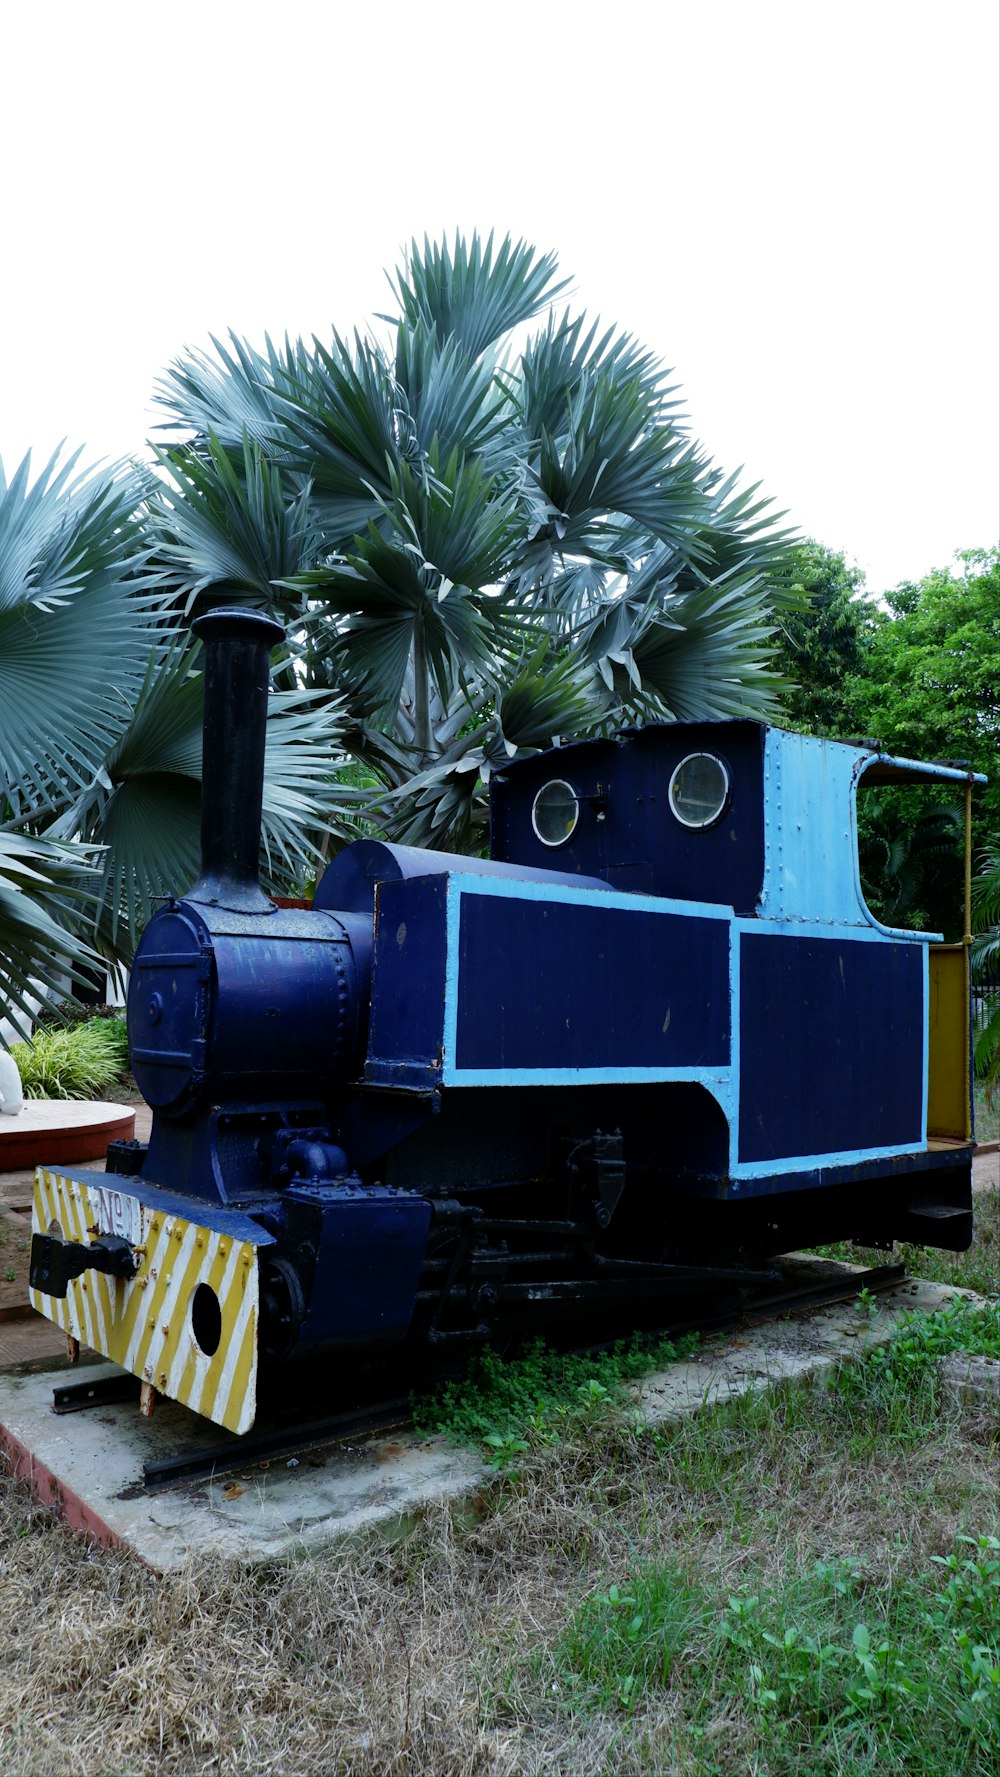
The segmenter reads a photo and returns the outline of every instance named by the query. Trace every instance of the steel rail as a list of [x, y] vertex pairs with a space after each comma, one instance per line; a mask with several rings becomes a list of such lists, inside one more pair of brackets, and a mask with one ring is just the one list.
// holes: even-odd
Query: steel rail
[[[153, 1494], [186, 1484], [201, 1483], [267, 1462], [297, 1458], [312, 1451], [363, 1441], [411, 1425], [411, 1398], [396, 1397], [323, 1418], [253, 1431], [207, 1447], [193, 1447], [143, 1463], [143, 1481], [136, 1491]], [[714, 1332], [850, 1299], [863, 1290], [879, 1292], [897, 1287], [908, 1279], [904, 1265], [893, 1264], [843, 1274], [773, 1292], [719, 1313], [645, 1330], [667, 1338], [691, 1332]], [[139, 1389], [138, 1378], [123, 1375], [60, 1386], [54, 1390], [53, 1409], [59, 1414], [135, 1399]], [[607, 1350], [617, 1339], [568, 1348], [578, 1356]]]

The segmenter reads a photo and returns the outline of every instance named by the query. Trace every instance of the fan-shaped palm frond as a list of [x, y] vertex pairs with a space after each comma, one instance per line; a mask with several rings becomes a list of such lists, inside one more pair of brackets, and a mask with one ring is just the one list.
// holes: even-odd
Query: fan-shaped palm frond
[[0, 770], [11, 821], [38, 820], [57, 812], [99, 774], [107, 749], [121, 728], [123, 710], [142, 679], [145, 645], [157, 615], [157, 599], [144, 572], [145, 553], [134, 516], [147, 482], [131, 468], [72, 476], [76, 456], [60, 466], [54, 457], [32, 484], [27, 456], [8, 485], [0, 468]]
[[597, 320], [588, 327], [584, 315], [572, 319], [568, 309], [560, 319], [552, 312], [545, 327], [525, 347], [517, 377], [511, 378], [511, 392], [518, 408], [526, 437], [537, 440], [546, 434], [554, 438], [563, 433], [583, 387], [600, 372], [620, 386], [637, 386], [647, 397], [650, 416], [680, 429], [681, 403], [672, 399], [678, 386], [669, 384], [670, 371], [661, 365], [653, 353], [640, 346], [627, 334], [618, 334], [612, 326], [600, 334]]
[[374, 516], [376, 499], [389, 493], [389, 469], [402, 459], [398, 396], [391, 370], [379, 346], [356, 335], [353, 353], [335, 333], [330, 349], [314, 340], [312, 352], [298, 349], [294, 377], [278, 400], [299, 467], [311, 478], [316, 506], [329, 548], [336, 548]]
[[557, 656], [544, 641], [529, 656], [507, 658], [491, 690], [481, 685], [473, 695], [454, 689], [448, 709], [439, 708], [434, 728], [443, 741], [438, 758], [416, 774], [412, 769], [412, 755], [391, 753], [377, 737], [370, 757], [393, 787], [369, 800], [369, 812], [389, 838], [401, 843], [443, 849], [481, 850], [486, 844], [489, 812], [487, 787], [494, 771], [502, 769], [513, 757], [549, 746], [560, 736], [595, 726], [601, 712], [594, 707], [591, 677], [565, 652]]
[[479, 456], [487, 466], [504, 444], [509, 426], [509, 399], [488, 361], [470, 356], [460, 341], [452, 337], [442, 345], [426, 325], [398, 330], [395, 371], [399, 400], [399, 419], [404, 453], [410, 460], [420, 452], [436, 452], [442, 457], [457, 449], [465, 456]]
[[[638, 716], [663, 716], [682, 721], [732, 717], [753, 713], [759, 718], [776, 713], [786, 681], [767, 664], [775, 651], [771, 642], [772, 621], [760, 575], [745, 572], [728, 575], [669, 602], [663, 612], [649, 618], [632, 643], [631, 654], [643, 692], [635, 699], [623, 684], [623, 699]], [[656, 701], [651, 709], [646, 701], [651, 693]]]
[[[495, 703], [495, 734], [508, 756], [549, 747], [557, 737], [579, 734], [597, 726], [606, 708], [606, 701], [597, 694], [592, 678], [569, 650], [557, 655], [547, 644], [542, 644], [528, 657], [510, 665], [498, 686]], [[487, 745], [487, 754], [494, 758], [499, 750], [496, 744]]]
[[424, 240], [422, 249], [414, 239], [403, 267], [388, 278], [406, 325], [414, 330], [422, 324], [431, 327], [440, 346], [455, 338], [472, 358], [480, 356], [512, 330], [535, 317], [567, 287], [567, 281], [554, 282], [557, 265], [555, 254], [540, 255], [523, 240], [513, 244], [507, 235], [494, 253], [492, 231], [484, 246], [475, 234], [469, 243], [457, 232], [453, 247]]
[[320, 857], [320, 842], [328, 833], [341, 843], [353, 836], [353, 810], [339, 779], [348, 760], [343, 743], [344, 716], [343, 703], [322, 692], [302, 689], [271, 694], [268, 709], [262, 827], [262, 860], [265, 885], [273, 892], [285, 893], [292, 884], [301, 883]]
[[67, 979], [77, 977], [81, 966], [99, 959], [81, 938], [79, 928], [97, 904], [93, 880], [96, 875], [94, 848], [62, 845], [0, 830], [0, 1013], [27, 1038], [30, 1034], [30, 1023], [39, 988], [59, 994], [65, 991]]
[[246, 438], [280, 461], [284, 453], [281, 419], [275, 404], [275, 394], [286, 385], [293, 348], [286, 343], [285, 361], [267, 339], [265, 356], [230, 332], [230, 349], [211, 335], [218, 362], [204, 352], [195, 350], [178, 359], [156, 383], [155, 403], [172, 416], [159, 429], [185, 432], [206, 440], [213, 433], [225, 448], [239, 457]]
[[[714, 468], [706, 479], [708, 512], [700, 533], [705, 549], [702, 567], [713, 580], [750, 565], [767, 587], [768, 603], [773, 610], [802, 609], [803, 593], [791, 576], [789, 548], [796, 535], [793, 527], [779, 528], [783, 514], [773, 512], [771, 499], [759, 496], [759, 483], [743, 488], [739, 486], [739, 471], [724, 479]], [[695, 583], [699, 572], [694, 568], [680, 582], [681, 588]]]
[[207, 589], [216, 603], [227, 597], [271, 604], [282, 595], [276, 589], [314, 560], [321, 541], [307, 489], [289, 490], [280, 468], [266, 457], [259, 446], [244, 435], [239, 469], [213, 432], [199, 449], [178, 446], [161, 453], [159, 460], [175, 487], [162, 486], [150, 505], [150, 533], [155, 542], [156, 560], [166, 581], [173, 582], [188, 611]]
[[[181, 892], [197, 878], [199, 862], [203, 696], [199, 646], [178, 635], [169, 651], [151, 656], [145, 680], [127, 728], [106, 761], [107, 783], [84, 799], [63, 819], [105, 849], [98, 890], [101, 903], [98, 940], [106, 954], [127, 960], [137, 937], [159, 898]], [[330, 826], [337, 833], [341, 824], [337, 777], [346, 760], [341, 743], [342, 714], [338, 701], [321, 692], [299, 689], [270, 695], [268, 713], [262, 836], [263, 876], [270, 889], [283, 893], [303, 876], [306, 861], [316, 855], [316, 836]]]
[[603, 371], [577, 388], [566, 430], [559, 434], [542, 433], [528, 465], [537, 490], [526, 497], [534, 508], [533, 534], [520, 566], [520, 590], [527, 590], [529, 576], [549, 587], [560, 564], [582, 557], [625, 572], [641, 538], [640, 553], [657, 540], [680, 552], [684, 559], [707, 560], [708, 551], [700, 529], [707, 515], [701, 483], [705, 465], [695, 448], [652, 414], [648, 397], [639, 380], [622, 385]]
[[[763, 715], [775, 709], [786, 681], [767, 665], [774, 651], [771, 635], [773, 621], [763, 576], [753, 570], [733, 571], [715, 580], [698, 579], [678, 562], [676, 553], [659, 545], [624, 583], [622, 591], [605, 599], [581, 624], [574, 638], [581, 659], [592, 664], [629, 719], [694, 720], [752, 713]], [[681, 591], [682, 577], [690, 589]]]
[[58, 831], [79, 833], [104, 848], [99, 889], [98, 943], [107, 956], [126, 960], [157, 899], [179, 891], [197, 876], [200, 797], [202, 705], [200, 676], [192, 671], [193, 648], [176, 632], [167, 647], [150, 650], [144, 679], [123, 730], [107, 758], [102, 781], [78, 799], [60, 820]]
[[419, 475], [404, 464], [390, 476], [391, 497], [379, 502], [382, 527], [371, 524], [350, 555], [300, 577], [293, 583], [351, 621], [330, 640], [345, 674], [375, 710], [394, 711], [401, 701], [411, 655], [419, 654], [445, 699], [451, 678], [486, 664], [491, 656], [490, 642], [503, 613], [498, 600], [484, 596], [501, 573], [516, 530], [513, 502], [498, 495], [484, 469], [453, 454], [443, 466], [434, 449]]
[[997, 928], [996, 938], [1000, 942], [1000, 842], [985, 845], [979, 864], [978, 872], [974, 880], [972, 894], [973, 909], [981, 937], [990, 934], [992, 928]]

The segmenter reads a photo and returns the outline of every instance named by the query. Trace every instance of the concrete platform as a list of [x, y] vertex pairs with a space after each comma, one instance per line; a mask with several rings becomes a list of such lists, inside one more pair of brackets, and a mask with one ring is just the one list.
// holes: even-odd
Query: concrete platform
[[141, 1491], [142, 1461], [184, 1449], [218, 1445], [220, 1430], [176, 1403], [160, 1399], [151, 1422], [141, 1419], [136, 1403], [100, 1407], [58, 1417], [51, 1408], [54, 1385], [120, 1374], [114, 1366], [103, 1364], [72, 1373], [67, 1369], [4, 1376], [0, 1382], [0, 1446], [16, 1476], [27, 1481], [42, 1503], [55, 1506], [70, 1524], [105, 1544], [129, 1547], [157, 1572], [177, 1569], [198, 1552], [253, 1559], [283, 1556], [349, 1533], [372, 1521], [395, 1527], [437, 1499], [459, 1497], [478, 1482], [484, 1470], [474, 1454], [449, 1447], [442, 1439], [424, 1443], [409, 1434], [253, 1466], [152, 1496]]
[[0, 1116], [0, 1171], [4, 1172], [70, 1161], [80, 1162], [105, 1157], [110, 1140], [134, 1138], [136, 1108], [120, 1104], [84, 1101], [35, 1099], [26, 1101], [21, 1111], [14, 1117]]
[[[410, 1434], [264, 1464], [150, 1497], [141, 1492], [142, 1461], [181, 1448], [218, 1443], [219, 1431], [172, 1402], [159, 1400], [152, 1421], [141, 1420], [136, 1404], [100, 1407], [58, 1418], [51, 1409], [53, 1387], [70, 1379], [68, 1365], [43, 1373], [10, 1373], [0, 1378], [0, 1448], [42, 1501], [58, 1506], [69, 1522], [106, 1544], [124, 1544], [156, 1571], [174, 1570], [205, 1551], [247, 1559], [284, 1557], [375, 1524], [392, 1535], [436, 1501], [467, 1498], [490, 1482], [490, 1471], [470, 1452]], [[922, 1282], [908, 1282], [878, 1297], [879, 1310], [872, 1319], [849, 1303], [796, 1313], [788, 1319], [753, 1326], [708, 1344], [703, 1352], [636, 1387], [638, 1409], [651, 1422], [666, 1422], [737, 1395], [796, 1379], [819, 1377], [872, 1344], [886, 1342], [899, 1316], [917, 1307], [932, 1312], [961, 1292]], [[112, 1365], [74, 1373], [80, 1380], [117, 1373]], [[809, 1260], [823, 1276], [838, 1267]]]

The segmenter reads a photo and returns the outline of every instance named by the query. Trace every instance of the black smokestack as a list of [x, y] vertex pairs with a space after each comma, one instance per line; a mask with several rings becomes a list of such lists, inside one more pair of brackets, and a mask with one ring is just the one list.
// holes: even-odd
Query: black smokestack
[[207, 612], [190, 626], [204, 644], [204, 713], [201, 812], [201, 873], [188, 898], [217, 904], [243, 912], [267, 912], [272, 906], [260, 886], [258, 873], [270, 652], [285, 633], [281, 623], [261, 612], [230, 607]]

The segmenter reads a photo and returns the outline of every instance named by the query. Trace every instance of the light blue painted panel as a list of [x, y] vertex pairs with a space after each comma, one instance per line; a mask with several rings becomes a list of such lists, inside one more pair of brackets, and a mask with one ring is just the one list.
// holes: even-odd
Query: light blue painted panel
[[729, 1174], [734, 1181], [762, 1179], [779, 1174], [828, 1169], [925, 1151], [926, 1143], [917, 1142], [889, 1146], [826, 1152], [816, 1155], [781, 1156], [773, 1160], [742, 1163], [733, 1159]]
[[857, 768], [867, 755], [853, 747], [770, 729], [766, 734], [764, 774], [765, 873], [759, 914], [766, 920], [806, 919], [843, 925], [868, 924], [867, 915], [860, 902], [857, 883], [853, 784]]

